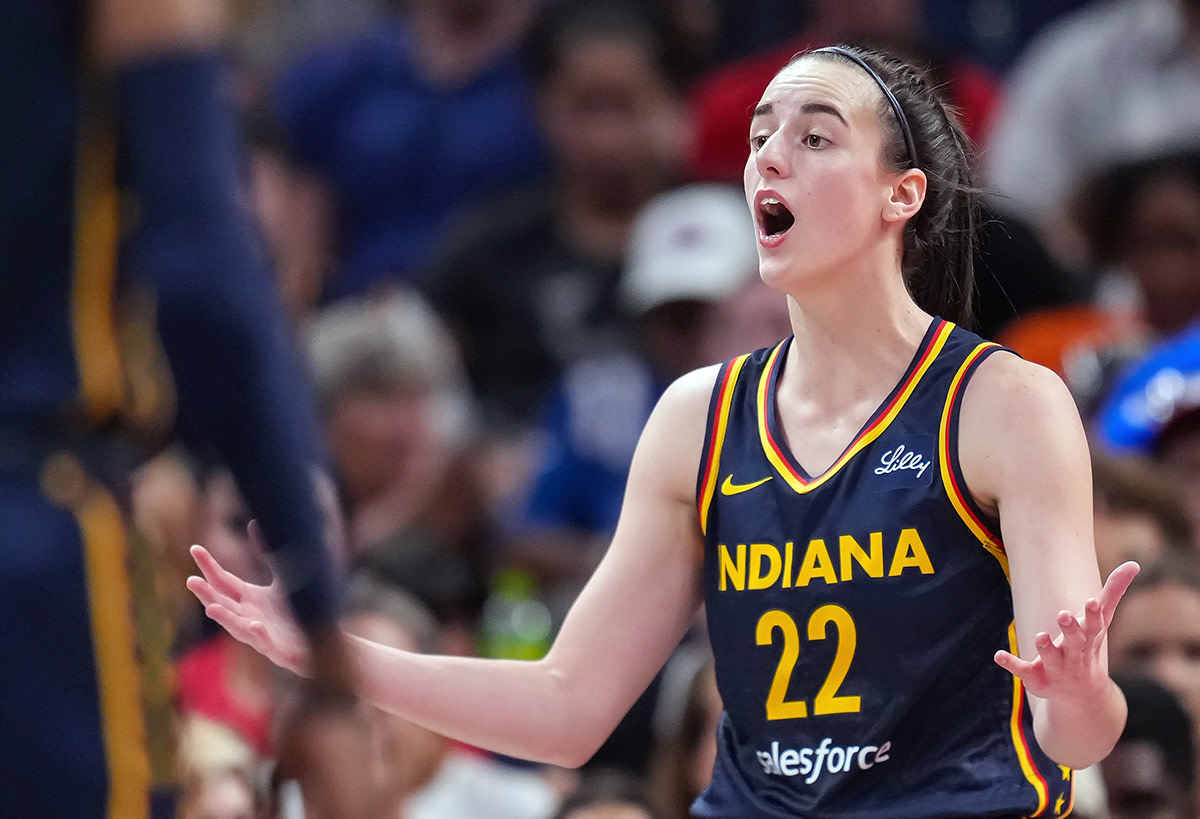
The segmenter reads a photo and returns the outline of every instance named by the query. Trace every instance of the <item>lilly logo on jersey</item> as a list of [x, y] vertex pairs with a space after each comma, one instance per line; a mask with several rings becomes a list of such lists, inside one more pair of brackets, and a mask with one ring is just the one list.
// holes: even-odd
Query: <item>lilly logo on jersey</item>
[[874, 469], [875, 475], [884, 475], [903, 470], [909, 470], [916, 471], [918, 478], [922, 477], [927, 469], [931, 466], [931, 460], [919, 453], [906, 449], [905, 445], [901, 444], [881, 456], [881, 465]]
[[832, 738], [826, 737], [814, 748], [788, 749], [780, 750], [778, 741], [772, 742], [770, 751], [757, 751], [756, 755], [766, 774], [787, 777], [804, 776], [806, 785], [815, 783], [823, 773], [836, 774], [848, 772], [855, 767], [864, 771], [890, 759], [891, 741], [878, 745], [851, 745], [844, 747], [832, 745]]

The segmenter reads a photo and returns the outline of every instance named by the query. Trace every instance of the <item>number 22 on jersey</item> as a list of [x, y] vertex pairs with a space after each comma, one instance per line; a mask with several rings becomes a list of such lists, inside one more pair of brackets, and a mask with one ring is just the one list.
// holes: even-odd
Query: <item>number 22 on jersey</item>
[[[807, 620], [807, 637], [809, 641], [827, 639], [830, 625], [835, 627], [838, 642], [833, 662], [813, 701], [813, 715], [822, 715], [860, 712], [860, 696], [839, 695], [838, 691], [849, 671], [854, 655], [857, 641], [855, 624], [849, 612], [836, 604], [826, 604], [816, 609]], [[759, 647], [774, 644], [776, 630], [782, 637], [782, 651], [766, 701], [767, 720], [778, 720], [808, 717], [808, 703], [803, 700], [786, 700], [789, 684], [801, 651], [801, 639], [797, 623], [790, 614], [782, 610], [773, 609], [764, 613], [757, 623], [756, 640]]]

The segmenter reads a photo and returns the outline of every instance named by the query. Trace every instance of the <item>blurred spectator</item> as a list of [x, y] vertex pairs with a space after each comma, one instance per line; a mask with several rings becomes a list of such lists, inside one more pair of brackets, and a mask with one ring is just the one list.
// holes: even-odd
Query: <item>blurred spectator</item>
[[1114, 749], [1101, 764], [1111, 819], [1194, 819], [1194, 784], [1196, 776], [1196, 752], [1191, 729], [1192, 720], [1174, 693], [1149, 678], [1134, 676], [1115, 676], [1116, 681], [1124, 693], [1128, 707], [1128, 716], [1124, 730]]
[[1065, 306], [1036, 309], [1008, 323], [995, 337], [996, 341], [1012, 349], [1025, 358], [1055, 371], [1065, 382], [1085, 418], [1092, 416], [1119, 372], [1144, 351], [1146, 340], [1145, 329], [1139, 320], [1127, 313], [1081, 302]]
[[711, 652], [705, 640], [701, 646], [695, 641], [678, 650], [666, 666], [655, 722], [656, 746], [651, 782], [665, 819], [689, 819], [691, 804], [710, 782], [716, 757], [717, 728], [723, 712], [723, 704], [717, 687]]
[[543, 166], [543, 149], [534, 121], [530, 83], [516, 52], [534, 4], [533, 0], [406, 0], [395, 5], [394, 14], [367, 33], [348, 42], [316, 50], [283, 73], [274, 92], [275, 107], [293, 156], [327, 184], [337, 218], [336, 263], [324, 289], [327, 299], [362, 293], [385, 279], [409, 279], [426, 258], [458, 209], [483, 197], [534, 178]]
[[267, 76], [296, 55], [299, 51], [352, 35], [380, 19], [392, 5], [405, 0], [256, 0], [236, 0], [233, 42], [235, 58], [256, 76]]
[[703, 340], [717, 304], [746, 282], [757, 281], [757, 253], [751, 219], [741, 191], [722, 185], [696, 185], [679, 188], [656, 197], [639, 212], [634, 223], [621, 289], [623, 303], [636, 319], [636, 336], [619, 351], [583, 359], [569, 367], [556, 387], [541, 428], [543, 441], [535, 483], [517, 525], [518, 548], [508, 556], [546, 580], [567, 584], [574, 591], [591, 575], [615, 527], [630, 463], [642, 429], [660, 395], [670, 382], [692, 369], [715, 362], [706, 359]]
[[426, 531], [407, 529], [390, 536], [360, 555], [352, 571], [351, 583], [375, 582], [399, 589], [418, 600], [434, 617], [439, 628], [434, 653], [464, 656], [477, 655], [481, 628], [480, 620], [488, 590], [488, 576], [492, 565], [484, 556], [456, 552]]
[[[1088, 260], [1103, 276], [1098, 297], [1106, 307], [1135, 315], [1155, 338], [1178, 332], [1200, 316], [1200, 134], [1198, 130], [1195, 149], [1113, 164], [1093, 174], [1080, 188], [1073, 211], [1087, 246]], [[1200, 75], [1200, 52], [1196, 56]]]
[[1052, 256], [1036, 233], [1020, 219], [996, 207], [996, 203], [983, 202], [975, 255], [976, 312], [973, 330], [988, 338], [993, 338], [1013, 322], [1043, 309], [1078, 303], [1088, 296], [1088, 286], [1084, 280], [1063, 266]]
[[1200, 560], [1193, 555], [1174, 555], [1142, 569], [1126, 593], [1120, 614], [1111, 623], [1108, 636], [1111, 668], [1116, 672], [1149, 676], [1168, 688], [1180, 699], [1191, 718], [1194, 735], [1200, 723]]
[[1030, 359], [1054, 368], [1063, 376], [1085, 414], [1091, 414], [1118, 373], [1154, 340], [1182, 330], [1200, 315], [1200, 150], [1190, 150], [1113, 164], [1090, 175], [1072, 197], [1071, 218], [1080, 231], [1080, 261], [1097, 274], [1091, 303], [1036, 311], [1007, 326], [998, 340]]
[[447, 319], [462, 342], [467, 368], [490, 427], [522, 430], [533, 421], [548, 386], [564, 365], [611, 343], [623, 333], [623, 316], [618, 297], [620, 270], [634, 215], [643, 204], [670, 184], [683, 160], [688, 135], [682, 98], [676, 40], [666, 18], [651, 5], [631, 0], [565, 0], [547, 5], [531, 31], [528, 54], [537, 85], [539, 123], [549, 144], [553, 164], [551, 181], [494, 204], [460, 226], [423, 280], [434, 306]]
[[723, 362], [744, 353], [774, 345], [792, 333], [788, 313], [786, 296], [762, 282], [756, 272], [713, 306], [705, 329], [703, 343], [703, 359], [710, 363]]
[[485, 521], [484, 496], [470, 452], [474, 436], [471, 398], [465, 386], [453, 340], [425, 302], [413, 292], [395, 292], [375, 298], [356, 299], [329, 306], [315, 316], [308, 330], [308, 355], [325, 434], [344, 501], [351, 558], [397, 532], [410, 527], [425, 528], [454, 549], [475, 538]]
[[1195, 325], [1158, 345], [1132, 364], [1117, 380], [1098, 410], [1093, 425], [1093, 435], [1101, 449], [1116, 454], [1140, 454], [1149, 456], [1165, 465], [1171, 472], [1182, 492], [1194, 528], [1200, 525], [1200, 325]]
[[320, 178], [298, 164], [288, 148], [276, 122], [265, 112], [256, 112], [246, 118], [244, 128], [249, 154], [249, 183], [252, 208], [272, 262], [272, 270], [284, 309], [294, 328], [300, 329], [320, 300], [323, 286], [333, 262], [335, 219], [331, 201]]
[[1033, 37], [1044, 27], [1058, 18], [1095, 0], [923, 0], [924, 20], [930, 38], [939, 43], [949, 43], [996, 72], [1005, 75]]
[[662, 819], [653, 807], [640, 780], [618, 771], [608, 770], [597, 770], [586, 774], [576, 790], [564, 802], [554, 819]]
[[1107, 794], [1099, 764], [1080, 769], [1075, 769], [1073, 773], [1074, 783], [1074, 804], [1069, 815], [1075, 819], [1111, 819], [1108, 809]]
[[[481, 752], [460, 747], [445, 738], [391, 714], [372, 708], [369, 715], [376, 740], [378, 773], [391, 800], [380, 816], [410, 819], [549, 819], [559, 804], [557, 793], [538, 768], [505, 763]], [[349, 588], [345, 626], [349, 632], [386, 645], [409, 651], [427, 652], [437, 649], [435, 618], [418, 602], [404, 592], [362, 580]]]
[[1066, 228], [1065, 208], [1070, 193], [1085, 175], [1117, 159], [1147, 155], [1179, 142], [1195, 144], [1200, 133], [1200, 4], [1193, 0], [1116, 0], [1091, 4], [1050, 26], [1035, 40], [1011, 73], [1005, 104], [987, 141], [986, 164], [991, 183], [1003, 198], [1004, 205], [1031, 223], [1062, 258], [1074, 260], [1079, 252]]
[[1179, 488], [1168, 473], [1147, 459], [1131, 457], [1116, 458], [1096, 452], [1093, 457], [1093, 492], [1095, 504], [1095, 544], [1101, 576], [1105, 577], [1122, 562], [1133, 559], [1144, 565], [1161, 560], [1170, 553], [1191, 551], [1194, 541], [1193, 528]]
[[810, 16], [807, 3], [790, 0], [709, 0], [707, 4], [716, 30], [712, 43], [707, 53], [709, 63], [724, 63], [785, 44], [806, 22]]
[[691, 168], [694, 177], [707, 180], [740, 182], [747, 158], [750, 116], [763, 90], [776, 73], [797, 51], [842, 42], [858, 42], [894, 51], [905, 58], [931, 63], [931, 71], [946, 85], [948, 98], [958, 108], [968, 135], [977, 141], [986, 130], [999, 90], [998, 80], [979, 66], [961, 58], [937, 54], [928, 43], [923, 33], [919, 0], [861, 0], [852, 3], [841, 0], [811, 0], [809, 24], [784, 45], [715, 69], [697, 81], [691, 95], [697, 121], [696, 147]]
[[252, 749], [227, 726], [194, 715], [184, 721], [180, 733], [181, 798], [178, 810], [178, 819], [255, 819], [260, 816], [260, 801], [257, 787], [259, 760]]

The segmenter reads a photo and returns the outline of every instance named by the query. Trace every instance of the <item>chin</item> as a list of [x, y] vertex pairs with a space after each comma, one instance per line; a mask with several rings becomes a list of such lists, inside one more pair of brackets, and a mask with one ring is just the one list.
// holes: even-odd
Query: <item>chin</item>
[[760, 261], [759, 266], [760, 276], [765, 283], [778, 290], [787, 290], [789, 284], [794, 285], [806, 278], [805, 266], [790, 254], [784, 254], [776, 251], [767, 255], [760, 254]]

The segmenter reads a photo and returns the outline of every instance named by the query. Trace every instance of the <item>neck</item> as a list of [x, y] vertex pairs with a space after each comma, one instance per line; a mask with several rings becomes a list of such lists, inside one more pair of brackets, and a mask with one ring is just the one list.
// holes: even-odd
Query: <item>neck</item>
[[803, 397], [808, 404], [816, 403], [835, 409], [875, 396], [879, 390], [890, 387], [909, 364], [918, 344], [928, 329], [931, 317], [917, 306], [908, 294], [898, 269], [888, 269], [885, 274], [865, 272], [847, 279], [842, 277], [826, 291], [800, 293], [789, 297], [789, 312], [795, 340], [788, 353], [781, 390]]

